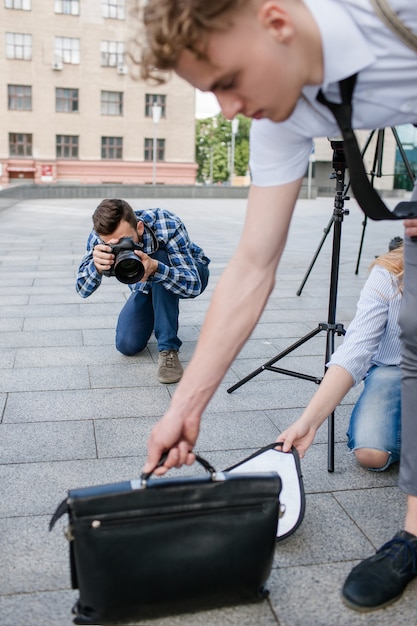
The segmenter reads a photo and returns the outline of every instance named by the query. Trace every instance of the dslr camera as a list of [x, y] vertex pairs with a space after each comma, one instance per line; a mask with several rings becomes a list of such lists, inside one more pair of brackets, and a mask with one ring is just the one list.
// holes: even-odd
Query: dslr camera
[[110, 269], [102, 272], [104, 276], [115, 276], [121, 282], [125, 284], [131, 284], [139, 282], [142, 278], [145, 272], [143, 264], [139, 258], [134, 252], [134, 250], [142, 250], [144, 245], [135, 243], [131, 237], [124, 237], [116, 244], [108, 244], [111, 249], [111, 253], [115, 255], [114, 263]]

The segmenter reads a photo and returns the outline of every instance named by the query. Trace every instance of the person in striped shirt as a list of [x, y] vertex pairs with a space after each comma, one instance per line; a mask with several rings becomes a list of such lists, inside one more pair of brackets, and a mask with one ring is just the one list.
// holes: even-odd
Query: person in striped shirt
[[402, 239], [399, 244], [373, 262], [369, 276], [361, 292], [355, 316], [349, 326], [343, 342], [333, 354], [321, 384], [300, 418], [279, 436], [278, 441], [284, 442], [284, 450], [289, 451], [294, 444], [301, 458], [312, 443], [318, 428], [333, 411], [352, 387], [364, 380], [364, 388], [353, 409], [347, 434], [349, 447], [354, 453], [360, 464], [370, 469], [381, 471], [400, 459], [401, 429], [401, 374], [400, 367], [401, 347], [398, 320], [402, 294], [402, 284], [404, 267]]
[[137, 245], [133, 252], [142, 262], [144, 272], [141, 280], [128, 285], [132, 292], [119, 315], [116, 330], [116, 349], [125, 355], [132, 356], [144, 350], [153, 331], [158, 342], [158, 381], [166, 384], [179, 382], [184, 371], [178, 355], [182, 342], [178, 336], [179, 300], [183, 298], [195, 298], [203, 292], [208, 283], [210, 258], [206, 257], [202, 249], [190, 239], [186, 227], [179, 217], [172, 212], [159, 208], [135, 211], [126, 201], [119, 199], [105, 199], [98, 206], [93, 215], [93, 229], [88, 238], [86, 252], [78, 269], [76, 289], [80, 296], [86, 299], [101, 285], [103, 275], [114, 274], [115, 255], [111, 246], [117, 244], [124, 238], [130, 238]]

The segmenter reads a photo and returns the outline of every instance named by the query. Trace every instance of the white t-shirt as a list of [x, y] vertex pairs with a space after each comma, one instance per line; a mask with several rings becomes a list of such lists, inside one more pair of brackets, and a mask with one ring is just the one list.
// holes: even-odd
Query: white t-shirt
[[[381, 20], [373, 11], [369, 0], [304, 0], [316, 21], [322, 36], [324, 61], [324, 79], [321, 87], [326, 97], [331, 101], [339, 101], [339, 81], [358, 72], [358, 77], [353, 97], [353, 127], [357, 129], [375, 129], [410, 123], [417, 123], [417, 53], [408, 48]], [[332, 113], [315, 99], [321, 86], [309, 86], [303, 89], [303, 94], [290, 118], [284, 122], [276, 123], [265, 119], [252, 121], [250, 139], [250, 167], [253, 183], [258, 186], [274, 186], [297, 180], [305, 174], [312, 147], [312, 138], [341, 135]], [[389, 0], [390, 5], [404, 23], [417, 34], [417, 0]]]

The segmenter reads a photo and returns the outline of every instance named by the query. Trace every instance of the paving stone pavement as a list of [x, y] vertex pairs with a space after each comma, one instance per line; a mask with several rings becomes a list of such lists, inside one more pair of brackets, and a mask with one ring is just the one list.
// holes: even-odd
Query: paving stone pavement
[[[145, 459], [147, 434], [166, 408], [176, 386], [160, 385], [156, 379], [157, 350], [154, 338], [144, 352], [134, 357], [121, 356], [114, 347], [114, 331], [118, 312], [129, 294], [127, 287], [107, 278], [99, 290], [85, 301], [75, 293], [74, 278], [83, 253], [96, 200], [28, 200], [0, 210], [0, 467], [2, 491], [0, 502], [0, 533], [2, 573], [0, 587], [0, 626], [69, 626], [72, 622], [70, 609], [77, 595], [70, 585], [67, 543], [63, 536], [64, 521], [48, 534], [49, 518], [69, 488], [137, 478]], [[402, 525], [406, 499], [397, 489], [398, 467], [379, 474], [362, 470], [347, 451], [345, 434], [351, 408], [361, 389], [354, 388], [336, 411], [335, 472], [327, 472], [327, 428], [323, 426], [302, 464], [306, 496], [306, 515], [296, 534], [277, 544], [268, 599], [260, 603], [145, 622], [159, 626], [224, 626], [228, 625], [251, 626], [406, 625], [415, 623], [417, 580], [410, 585], [399, 603], [366, 616], [346, 609], [340, 599], [340, 587], [353, 565], [370, 554]], [[272, 440], [303, 410], [315, 390], [315, 383], [265, 371], [230, 394], [226, 389], [327, 319], [332, 238], [333, 197], [311, 200], [299, 200], [274, 291], [253, 334], [232, 365], [205, 414], [197, 449], [218, 468], [226, 468]], [[180, 358], [188, 365], [214, 288], [237, 243], [244, 219], [245, 200], [163, 199], [159, 205], [180, 214], [193, 237], [212, 259], [210, 283], [205, 293], [197, 299], [181, 302], [180, 335], [183, 341]], [[367, 223], [358, 274], [355, 274], [363, 225], [362, 215], [353, 199], [344, 206], [351, 212], [343, 221], [336, 321], [347, 325], [354, 315], [356, 302], [370, 262], [387, 248], [391, 238], [402, 233], [401, 223]], [[282, 361], [281, 366], [320, 377], [324, 369], [325, 333], [320, 333]], [[324, 243], [300, 296], [296, 294], [323, 236]], [[155, 206], [154, 200], [139, 199], [131, 202], [135, 209]], [[195, 467], [180, 471], [187, 473], [198, 471]]]

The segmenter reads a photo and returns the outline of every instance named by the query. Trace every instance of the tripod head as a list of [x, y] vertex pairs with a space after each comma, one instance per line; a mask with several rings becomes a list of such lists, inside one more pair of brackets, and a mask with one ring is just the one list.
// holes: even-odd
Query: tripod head
[[337, 171], [344, 172], [347, 167], [346, 162], [344, 150], [344, 142], [342, 138], [337, 137], [333, 138], [328, 138], [331, 144], [333, 150], [332, 167]]
[[348, 210], [343, 211], [344, 200], [349, 200], [349, 197], [346, 196], [346, 192], [344, 180], [347, 167], [344, 149], [344, 140], [340, 137], [327, 137], [333, 149], [333, 153], [332, 164], [334, 171], [330, 176], [330, 178], [336, 179], [336, 189], [335, 210], [341, 211], [341, 214], [349, 214]]

